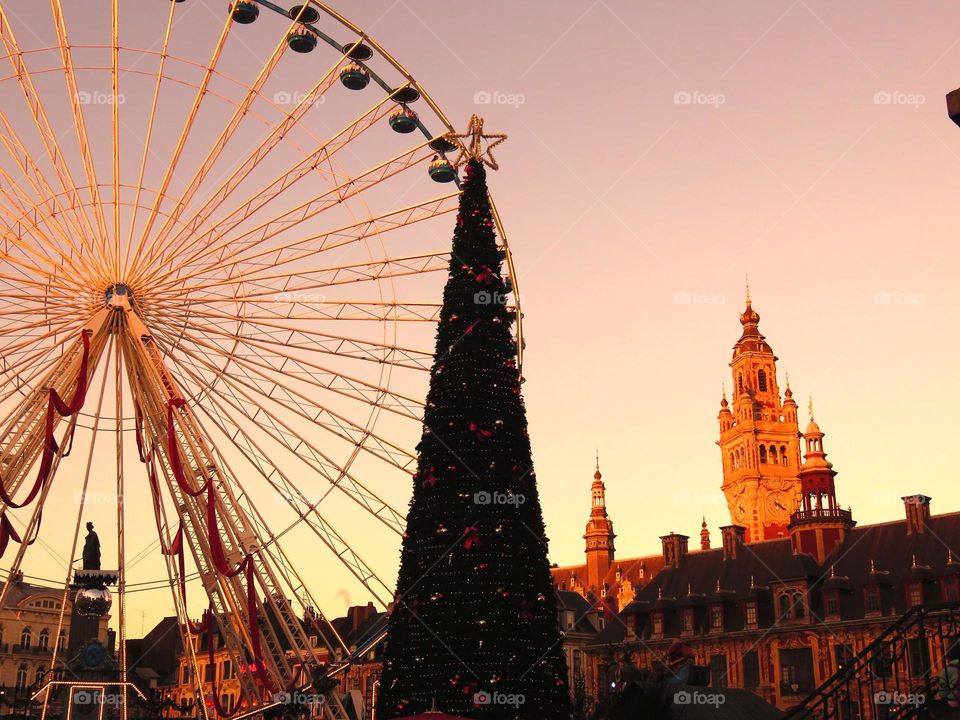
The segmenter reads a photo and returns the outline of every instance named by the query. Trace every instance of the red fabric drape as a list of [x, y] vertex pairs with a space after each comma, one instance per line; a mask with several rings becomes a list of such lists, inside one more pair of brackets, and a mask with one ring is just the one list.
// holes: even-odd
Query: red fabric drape
[[[193, 490], [184, 472], [180, 455], [180, 449], [174, 424], [174, 408], [184, 407], [187, 403], [182, 397], [172, 397], [167, 404], [167, 449], [173, 475], [182, 492], [191, 497], [197, 497], [206, 492], [206, 513], [207, 535], [214, 567], [221, 575], [231, 578], [244, 572], [247, 592], [247, 606], [252, 653], [257, 674], [264, 688], [271, 692], [275, 691], [262, 659], [261, 637], [257, 621], [257, 602], [253, 556], [248, 553], [235, 568], [231, 568], [223, 544], [217, 523], [216, 508], [216, 490], [212, 477], [208, 477], [198, 489]], [[177, 553], [180, 565], [181, 583], [184, 575], [183, 531], [182, 524], [168, 554]], [[231, 716], [221, 712], [216, 692], [214, 692], [218, 712], [227, 717]], [[186, 605], [185, 585], [181, 585], [181, 591]], [[159, 499], [159, 485], [156, 484], [156, 495]], [[156, 483], [155, 474], [150, 482]]]
[[[39, 470], [34, 484], [22, 502], [15, 502], [6, 490], [4, 481], [0, 477], [0, 500], [9, 508], [19, 509], [25, 507], [34, 501], [49, 478], [55, 456], [59, 448], [53, 434], [54, 428], [55, 412], [64, 417], [69, 417], [82, 408], [86, 398], [88, 383], [88, 368], [90, 341], [88, 332], [84, 329], [81, 333], [81, 340], [83, 347], [80, 367], [73, 396], [69, 402], [64, 401], [54, 388], [49, 388], [44, 428], [43, 450]], [[0, 522], [0, 557], [2, 557], [11, 538], [20, 544], [21, 540], [4, 514]], [[72, 432], [68, 440], [68, 448], [72, 446]]]

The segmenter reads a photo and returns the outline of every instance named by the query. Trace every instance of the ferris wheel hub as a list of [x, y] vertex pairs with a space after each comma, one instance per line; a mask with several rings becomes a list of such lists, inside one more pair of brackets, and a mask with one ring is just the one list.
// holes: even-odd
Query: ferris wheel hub
[[130, 287], [126, 284], [118, 283], [107, 288], [105, 292], [105, 306], [109, 309], [130, 311], [136, 309], [136, 304], [133, 293]]

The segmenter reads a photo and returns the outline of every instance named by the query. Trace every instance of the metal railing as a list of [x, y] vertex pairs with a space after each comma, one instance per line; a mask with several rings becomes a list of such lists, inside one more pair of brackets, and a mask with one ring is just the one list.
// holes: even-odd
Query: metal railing
[[931, 720], [936, 719], [937, 677], [944, 667], [948, 649], [960, 643], [960, 601], [914, 606], [893, 623], [858, 654], [851, 658], [802, 702], [787, 712], [784, 720]]

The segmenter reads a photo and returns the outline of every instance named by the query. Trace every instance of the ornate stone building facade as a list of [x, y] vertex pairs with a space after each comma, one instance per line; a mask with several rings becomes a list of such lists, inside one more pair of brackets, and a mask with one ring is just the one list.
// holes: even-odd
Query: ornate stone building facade
[[[585, 678], [596, 699], [608, 692], [617, 657], [627, 656], [639, 667], [651, 667], [677, 639], [693, 649], [697, 664], [708, 667], [711, 686], [749, 689], [782, 709], [794, 705], [866, 647], [898, 617], [916, 605], [960, 600], [960, 512], [932, 516], [929, 497], [918, 494], [904, 496], [904, 513], [897, 520], [858, 527], [852, 511], [839, 506], [835, 470], [826, 455], [823, 430], [812, 416], [803, 433], [798, 431], [797, 408], [788, 385], [781, 400], [776, 374], [776, 356], [758, 329], [759, 318], [748, 296], [741, 318], [742, 333], [732, 353], [733, 401], [722, 398], [719, 419], [724, 492], [733, 522], [721, 528], [721, 546], [712, 548], [706, 523], [701, 524], [699, 549], [689, 549], [689, 536], [671, 532], [661, 537], [660, 555], [617, 560], [599, 471], [594, 480], [584, 565], [553, 568], [557, 589], [578, 592], [599, 608], [617, 608], [586, 652]], [[942, 651], [921, 639], [883, 671], [920, 679], [942, 662]], [[850, 718], [873, 718], [874, 709], [859, 701], [848, 709]]]

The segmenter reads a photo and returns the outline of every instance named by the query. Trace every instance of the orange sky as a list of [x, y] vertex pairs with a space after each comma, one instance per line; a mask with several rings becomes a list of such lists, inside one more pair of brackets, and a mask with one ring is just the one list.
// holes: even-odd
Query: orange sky
[[[489, 2], [468, 6], [430, 0], [356, 1], [340, 8], [408, 66], [456, 123], [481, 112], [490, 129], [511, 135], [497, 153], [502, 169], [489, 178], [513, 248], [524, 305], [527, 346], [524, 389], [553, 562], [580, 563], [597, 445], [620, 556], [659, 551], [658, 536], [672, 530], [695, 536], [703, 514], [713, 530], [730, 521], [721, 493], [716, 414], [732, 346], [739, 335], [745, 273], [766, 335], [802, 406], [812, 394], [837, 476], [838, 497], [861, 524], [902, 517], [901, 495], [920, 492], [933, 496], [933, 513], [958, 510], [956, 484], [960, 259], [952, 212], [960, 187], [960, 130], [947, 119], [942, 95], [960, 84], [960, 8], [943, 2], [850, 1], [684, 2]], [[166, 597], [133, 606], [135, 632], [143, 608], [148, 628], [170, 605]], [[190, 0], [198, 27], [222, 11], [222, 0]], [[395, 565], [398, 543], [382, 548], [379, 564]], [[330, 611], [344, 599], [330, 591]], [[355, 588], [352, 602], [366, 601]]]

